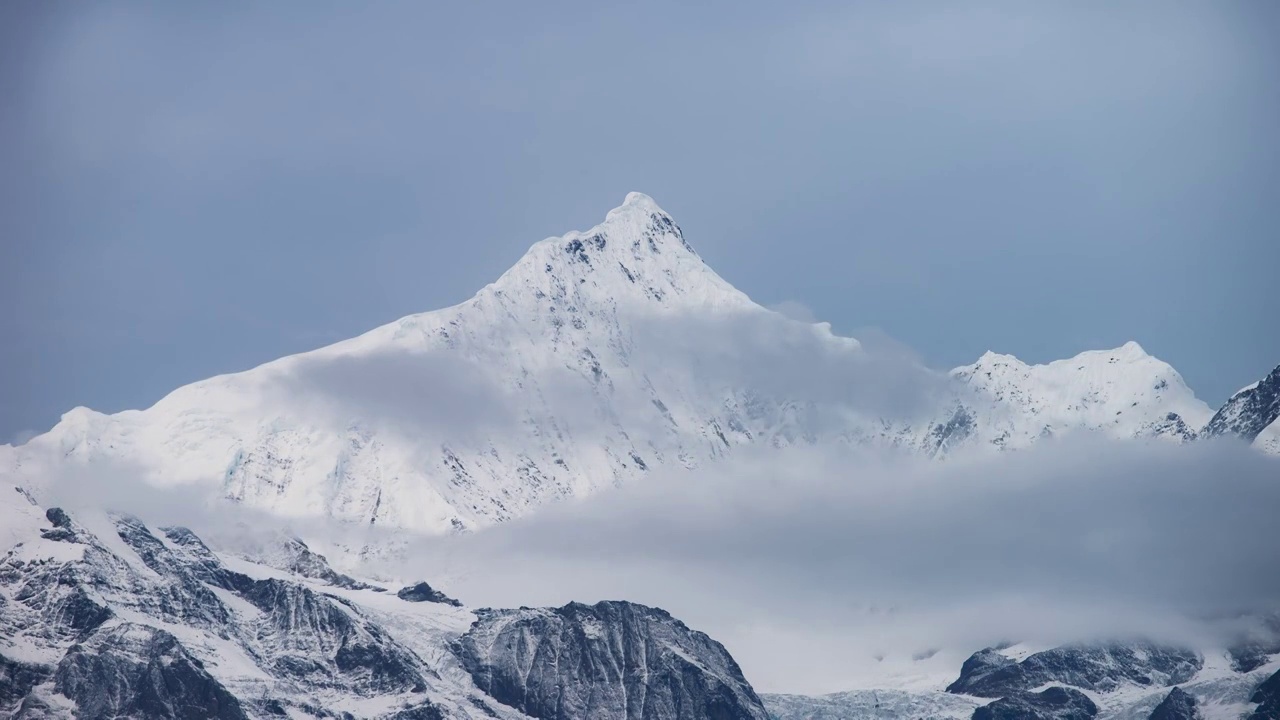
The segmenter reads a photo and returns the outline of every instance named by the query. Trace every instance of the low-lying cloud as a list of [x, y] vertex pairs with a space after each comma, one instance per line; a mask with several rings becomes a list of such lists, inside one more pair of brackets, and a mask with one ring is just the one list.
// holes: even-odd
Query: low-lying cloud
[[152, 488], [128, 465], [64, 471], [40, 499], [73, 507], [105, 507], [134, 512], [153, 525], [186, 524], [217, 547], [249, 552], [285, 533], [301, 536], [343, 569], [404, 583], [425, 579], [471, 606], [541, 606], [619, 598], [659, 606], [724, 643], [759, 690], [816, 693], [875, 686], [940, 687], [972, 651], [1007, 640], [1040, 645], [1139, 636], [1211, 650], [1258, 630], [1252, 618], [1280, 610], [1280, 547], [1273, 541], [1275, 509], [1280, 507], [1280, 461], [1225, 440], [1182, 446], [1076, 437], [1044, 442], [1029, 450], [938, 462], [879, 456], [832, 444], [777, 450], [745, 450], [720, 463], [690, 472], [651, 473], [645, 480], [587, 498], [554, 504], [529, 517], [461, 536], [428, 537], [311, 519], [286, 521], [216, 500], [214, 488]]
[[595, 332], [564, 338], [553, 352], [545, 346], [529, 348], [516, 341], [504, 352], [477, 354], [427, 343], [420, 349], [384, 348], [365, 353], [304, 355], [274, 377], [263, 396], [264, 412], [289, 411], [339, 429], [368, 423], [428, 444], [484, 445], [491, 440], [537, 442], [528, 421], [555, 418], [580, 443], [594, 442], [617, 421], [634, 437], [659, 437], [670, 431], [671, 419], [653, 403], [658, 399], [678, 414], [683, 405], [696, 412], [715, 411], [728, 397], [760, 402], [752, 410], [766, 413], [787, 407], [810, 437], [834, 436], [849, 428], [851, 415], [903, 422], [935, 410], [947, 386], [946, 375], [929, 369], [903, 346], [883, 341], [867, 346], [832, 334], [827, 324], [796, 321], [778, 313], [755, 308], [746, 311], [712, 314], [707, 317], [641, 315], [623, 317], [611, 331], [606, 319], [594, 318]]
[[[955, 671], [966, 653], [1003, 640], [1049, 643], [1140, 635], [1203, 647], [1226, 644], [1248, 624], [1240, 616], [1280, 609], [1280, 548], [1273, 541], [1274, 513], [1280, 506], [1278, 462], [1226, 442], [1179, 447], [1082, 439], [976, 461], [932, 464], [875, 458], [829, 447], [747, 455], [697, 473], [654, 479], [465, 537], [421, 543], [421, 553], [401, 572], [435, 578], [472, 605], [546, 605], [621, 597], [660, 606], [727, 644], [753, 682], [765, 690], [812, 692], [846, 689], [896, 673]], [[941, 649], [943, 665], [915, 667], [908, 661]]]

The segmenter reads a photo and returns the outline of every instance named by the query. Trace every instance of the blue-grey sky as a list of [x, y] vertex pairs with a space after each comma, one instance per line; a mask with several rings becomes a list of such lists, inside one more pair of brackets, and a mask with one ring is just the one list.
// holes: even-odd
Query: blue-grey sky
[[794, 300], [847, 334], [872, 325], [911, 346], [938, 368], [970, 362], [988, 348], [1040, 362], [1134, 339], [1175, 366], [1210, 405], [1280, 363], [1276, 291], [1280, 246], [1280, 7], [1274, 3], [658, 3], [5, 3], [0, 13], [0, 406], [0, 439], [46, 429], [75, 404], [108, 411], [147, 406], [178, 385], [348, 337], [401, 316], [459, 302], [496, 277], [538, 239], [596, 223], [632, 189], [648, 193], [675, 216], [696, 248], [719, 273], [764, 305]]

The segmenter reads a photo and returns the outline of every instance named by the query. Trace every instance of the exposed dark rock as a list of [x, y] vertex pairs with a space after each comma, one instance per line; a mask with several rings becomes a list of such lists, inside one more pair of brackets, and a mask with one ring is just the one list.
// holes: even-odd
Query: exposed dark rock
[[299, 538], [289, 538], [281, 549], [290, 557], [281, 568], [294, 574], [328, 583], [335, 586], [350, 589], [380, 589], [333, 570], [324, 556], [314, 552]]
[[81, 542], [82, 530], [75, 525], [68, 514], [60, 508], [54, 507], [46, 510], [45, 516], [54, 527], [50, 529], [41, 530], [41, 537], [48, 540], [60, 542]]
[[1150, 435], [1172, 437], [1184, 442], [1194, 440], [1199, 436], [1197, 430], [1187, 425], [1184, 419], [1178, 413], [1170, 412], [1163, 419], [1152, 424], [1149, 429]]
[[12, 716], [12, 720], [62, 720], [66, 717], [66, 713], [60, 713], [51, 708], [49, 704], [35, 694], [30, 694], [23, 699], [17, 710]]
[[1051, 687], [1039, 693], [1020, 693], [1003, 698], [985, 706], [976, 709], [972, 716], [973, 720], [1090, 720], [1098, 714], [1098, 706], [1083, 693], [1075, 689], [1059, 687]]
[[214, 586], [240, 593], [248, 591], [252, 586], [254, 581], [247, 576], [227, 569], [202, 540], [187, 528], [179, 527], [161, 528], [161, 532], [177, 549], [172, 551], [182, 565], [191, 575], [200, 581]]
[[46, 517], [52, 525], [58, 528], [70, 528], [72, 525], [69, 515], [63, 510], [57, 507], [51, 507], [46, 510]]
[[532, 716], [549, 720], [598, 719], [602, 720], [699, 719], [725, 720], [748, 718], [763, 720], [768, 713], [726, 649], [704, 634], [692, 630], [662, 610], [625, 602], [602, 602], [592, 606], [574, 603], [555, 609], [484, 610], [454, 650], [481, 689], [499, 701]]
[[87, 636], [115, 614], [102, 604], [86, 590], [76, 569], [67, 565], [31, 565], [23, 575], [13, 594], [12, 598], [38, 614], [45, 628], [52, 632], [70, 639], [79, 639]]
[[1150, 720], [1200, 720], [1201, 716], [1196, 699], [1178, 687], [1174, 687], [1164, 699], [1154, 710], [1150, 716]]
[[149, 599], [162, 613], [199, 626], [220, 629], [230, 622], [230, 611], [184, 560], [152, 534], [140, 520], [131, 516], [121, 515], [112, 517], [118, 536], [139, 556], [148, 567], [164, 579], [153, 590]]
[[1228, 649], [1233, 669], [1239, 672], [1249, 672], [1265, 664], [1271, 656], [1280, 653], [1280, 613], [1273, 613], [1259, 617], [1259, 624], [1237, 639]]
[[1277, 671], [1264, 681], [1250, 698], [1250, 702], [1259, 704], [1253, 713], [1249, 716], [1249, 720], [1280, 720], [1280, 671]]
[[1203, 659], [1194, 651], [1142, 642], [1121, 644], [1065, 646], [1033, 654], [1020, 661], [1014, 661], [991, 649], [979, 651], [964, 662], [959, 678], [947, 688], [948, 692], [988, 697], [1001, 697], [1027, 691], [1051, 683], [1059, 683], [1099, 692], [1108, 692], [1127, 682], [1143, 686], [1169, 686], [1186, 682], [1202, 667]]
[[46, 666], [21, 662], [0, 655], [0, 710], [12, 707], [30, 692], [33, 687], [43, 682], [53, 672], [53, 668]]
[[1212, 417], [1200, 435], [1204, 437], [1214, 437], [1224, 435], [1235, 435], [1250, 443], [1267, 427], [1280, 417], [1280, 366], [1277, 366], [1262, 380], [1254, 386], [1236, 393]]
[[[243, 596], [265, 613], [257, 634], [277, 651], [276, 670], [285, 675], [314, 684], [325, 684], [331, 675], [343, 675], [344, 683], [363, 693], [419, 692], [426, 688], [416, 656], [390, 639], [378, 626], [364, 620], [355, 608], [336, 598], [318, 594], [299, 584], [276, 579], [257, 580]], [[325, 661], [332, 657], [332, 667]]]
[[58, 665], [54, 679], [55, 690], [76, 703], [79, 717], [126, 717], [237, 720], [246, 718], [238, 700], [208, 674], [199, 660], [191, 656], [171, 634], [155, 628], [128, 623], [102, 630], [84, 643], [71, 648]]
[[412, 602], [432, 602], [461, 607], [462, 603], [434, 589], [426, 581], [405, 587], [396, 593], [400, 599]]
[[937, 424], [930, 431], [925, 443], [925, 450], [931, 455], [945, 454], [948, 448], [960, 444], [972, 434], [975, 428], [975, 421], [971, 413], [963, 406], [958, 406], [946, 424]]

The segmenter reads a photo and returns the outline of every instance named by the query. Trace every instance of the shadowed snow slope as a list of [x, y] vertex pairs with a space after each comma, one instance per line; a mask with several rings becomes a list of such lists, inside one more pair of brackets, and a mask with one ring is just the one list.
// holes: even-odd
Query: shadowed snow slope
[[645, 195], [632, 193], [595, 228], [537, 242], [515, 266], [468, 301], [451, 308], [410, 316], [336, 345], [181, 387], [146, 410], [104, 415], [82, 407], [68, 412], [54, 429], [19, 447], [0, 446], [0, 476], [39, 492], [61, 473], [121, 460], [152, 484], [194, 484], [253, 507], [288, 517], [321, 517], [435, 533], [479, 527], [525, 514], [548, 501], [585, 495], [663, 469], [697, 468], [749, 444], [779, 447], [835, 441], [936, 456], [967, 449], [1018, 448], [1044, 437], [1088, 429], [1123, 438], [1157, 436], [1189, 440], [1211, 415], [1173, 369], [1133, 344], [1032, 367], [1010, 356], [990, 354], [949, 374], [931, 371], [906, 358], [868, 352], [857, 341], [833, 335], [828, 324], [795, 321], [754, 304], [703, 263], [673, 220]]

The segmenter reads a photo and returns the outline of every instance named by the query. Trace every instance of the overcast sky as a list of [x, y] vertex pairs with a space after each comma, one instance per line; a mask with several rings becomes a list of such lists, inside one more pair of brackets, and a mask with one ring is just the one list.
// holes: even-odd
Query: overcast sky
[[376, 4], [7, 3], [0, 12], [0, 439], [45, 430], [75, 404], [107, 411], [146, 406], [180, 384], [326, 344], [410, 313], [457, 303], [500, 275], [534, 240], [595, 224], [632, 189], [649, 193], [681, 223], [689, 240], [720, 274], [764, 305], [792, 301], [847, 334], [872, 325], [907, 343], [938, 368], [970, 362], [988, 348], [1040, 362], [1134, 339], [1175, 366], [1212, 406], [1280, 362], [1275, 272], [1280, 262], [1280, 6], [1273, 3], [708, 3]]

